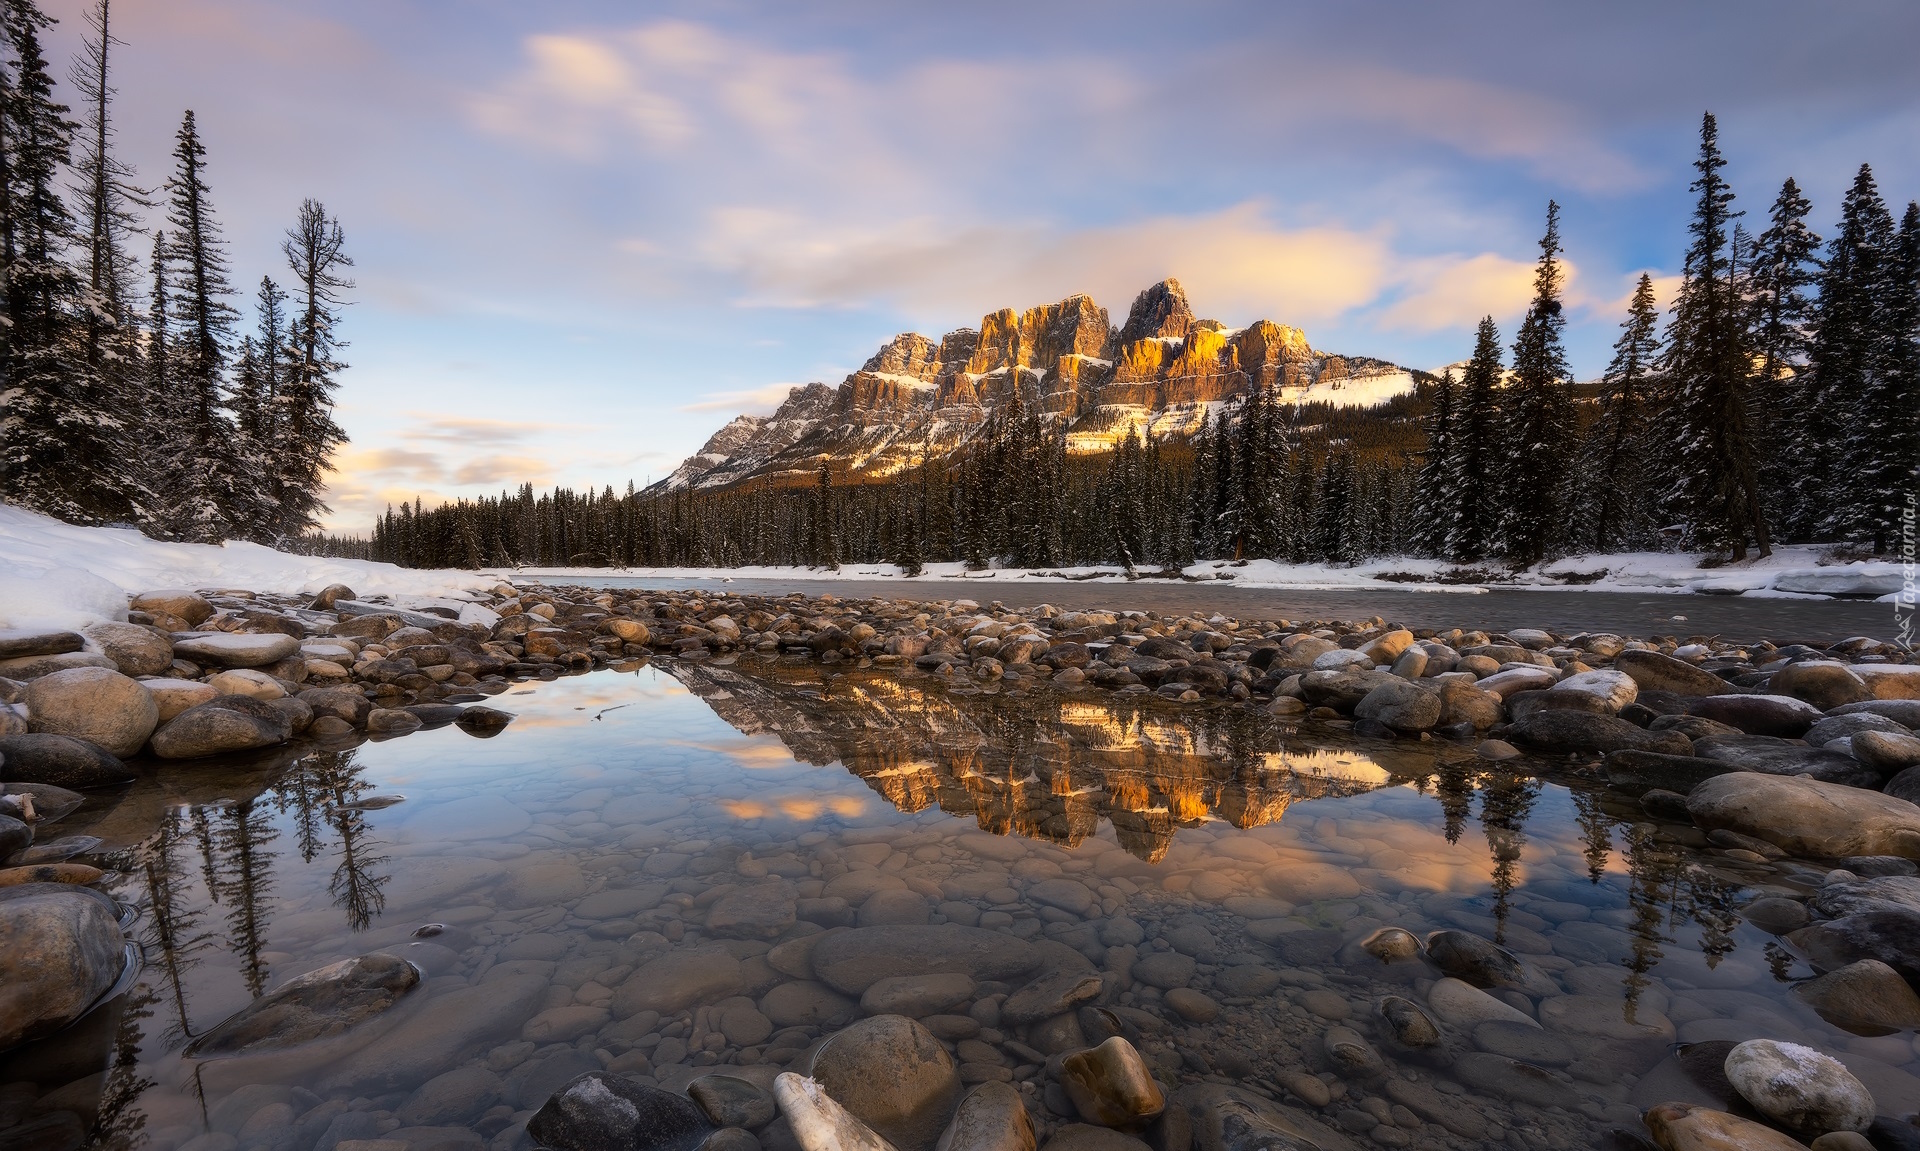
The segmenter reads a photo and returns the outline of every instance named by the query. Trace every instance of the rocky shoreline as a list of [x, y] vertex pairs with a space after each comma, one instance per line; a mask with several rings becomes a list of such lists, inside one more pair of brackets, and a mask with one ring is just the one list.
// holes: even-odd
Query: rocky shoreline
[[[316, 598], [161, 590], [132, 598], [128, 619], [71, 632], [0, 632], [0, 973], [19, 994], [0, 1015], [0, 1048], [60, 1029], [113, 991], [128, 966], [118, 907], [98, 890], [87, 838], [43, 836], [90, 789], [305, 738], [327, 748], [453, 723], [484, 737], [513, 719], [481, 702], [523, 679], [550, 678], [653, 656], [680, 660], [799, 657], [924, 679], [953, 692], [1113, 692], [1160, 697], [1168, 708], [1244, 706], [1353, 738], [1457, 742], [1489, 761], [1548, 755], [1636, 797], [1650, 818], [1694, 824], [1705, 842], [1735, 862], [1795, 861], [1818, 881], [1810, 897], [1777, 896], [1746, 909], [1825, 971], [1809, 996], [1820, 1013], [1903, 1031], [1920, 953], [1920, 662], [1873, 640], [1847, 639], [1823, 649], [1594, 634], [1415, 632], [1381, 622], [1255, 621], [794, 595], [777, 597], [500, 586], [473, 602], [396, 608], [331, 587]], [[868, 979], [841, 974], [869, 1015], [786, 1062], [786, 1073], [707, 1084], [687, 1096], [614, 1068], [582, 1074], [521, 1122], [529, 1137], [553, 1148], [751, 1146], [1034, 1147], [1036, 1126], [1054, 1148], [1352, 1146], [1356, 1141], [1289, 1105], [1215, 1082], [1163, 1089], [1166, 1075], [1136, 1050], [1141, 1022], [1118, 1010], [1098, 973], [957, 967], [907, 958]], [[1717, 1052], [1745, 1117], [1691, 1103], [1653, 1107], [1642, 1132], [1661, 1147], [1780, 1146], [1908, 1146], [1833, 1059], [1795, 1044], [1755, 1040]], [[1466, 931], [1416, 936], [1388, 926], [1351, 957], [1358, 964], [1412, 964], [1458, 990], [1378, 1003], [1383, 1026], [1413, 1051], [1421, 1041], [1538, 976], [1510, 952]], [[1035, 1054], [1027, 1076], [1062, 1094], [1065, 1126], [1000, 1077], [965, 1077], [961, 1037], [929, 1032], [915, 1004], [945, 975], [1005, 988], [992, 1020]], [[309, 985], [354, 987], [349, 1013], [375, 1014], [404, 992], [405, 974], [372, 955], [351, 972], [314, 972]], [[1335, 1025], [1323, 1037], [1331, 1062], [1364, 1078], [1379, 1057], [1361, 1033]], [[1181, 983], [1164, 1000], [1182, 1016], [1219, 1005]], [[1405, 1136], [1391, 1109], [1363, 1131], [1383, 1146]], [[1818, 1086], [1817, 1097], [1775, 1098], [1783, 1080]], [[246, 1034], [245, 1018], [283, 993], [276, 991], [218, 1030]], [[1304, 1082], [1275, 1096], [1324, 1107]], [[806, 947], [794, 966], [820, 978], [822, 962]], [[1054, 1048], [1068, 1017], [1080, 1046]], [[645, 1138], [626, 1125], [629, 1113], [650, 1117]], [[828, 1051], [867, 1053], [837, 1069]], [[977, 945], [990, 951], [997, 933], [978, 927]], [[60, 966], [21, 960], [62, 955]]]

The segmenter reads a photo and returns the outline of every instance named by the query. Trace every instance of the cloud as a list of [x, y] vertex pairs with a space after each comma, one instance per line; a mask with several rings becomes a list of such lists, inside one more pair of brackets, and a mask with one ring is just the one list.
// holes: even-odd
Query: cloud
[[551, 461], [544, 457], [524, 455], [488, 455], [463, 462], [452, 473], [452, 482], [464, 486], [514, 486], [531, 481], [541, 486], [550, 473]]
[[1502, 317], [1524, 311], [1532, 298], [1534, 263], [1487, 252], [1469, 257], [1453, 257], [1420, 262], [1410, 273], [1407, 292], [1383, 312], [1380, 323], [1425, 333], [1471, 326], [1487, 315]]
[[800, 386], [789, 382], [773, 382], [754, 389], [710, 393], [706, 398], [681, 406], [678, 410], [685, 412], [702, 412], [721, 411], [733, 413], [760, 414], [769, 413], [788, 397], [793, 388]]
[[582, 425], [466, 417], [452, 417], [409, 411], [408, 416], [417, 422], [403, 430], [400, 434], [405, 439], [457, 444], [478, 447], [494, 447], [518, 444], [551, 431], [581, 430]]

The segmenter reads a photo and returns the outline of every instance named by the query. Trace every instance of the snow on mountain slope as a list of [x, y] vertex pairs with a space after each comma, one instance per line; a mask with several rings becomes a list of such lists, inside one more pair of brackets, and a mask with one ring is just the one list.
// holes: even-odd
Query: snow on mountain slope
[[1122, 327], [1113, 327], [1107, 311], [1082, 294], [1020, 312], [1007, 308], [984, 317], [978, 330], [964, 327], [935, 340], [913, 332], [896, 336], [836, 388], [819, 382], [795, 388], [772, 418], [739, 416], [655, 486], [655, 490], [717, 489], [750, 479], [803, 483], [823, 459], [856, 477], [895, 474], [927, 455], [937, 459], [974, 435], [991, 414], [1016, 402], [1064, 431], [1072, 453], [1110, 451], [1133, 428], [1155, 437], [1193, 435], [1203, 413], [1228, 419], [1254, 387], [1273, 390], [1286, 402], [1370, 408], [1416, 388], [1414, 375], [1394, 364], [1315, 351], [1299, 329], [1261, 320], [1237, 329], [1194, 316], [1179, 282], [1169, 279], [1139, 293]]

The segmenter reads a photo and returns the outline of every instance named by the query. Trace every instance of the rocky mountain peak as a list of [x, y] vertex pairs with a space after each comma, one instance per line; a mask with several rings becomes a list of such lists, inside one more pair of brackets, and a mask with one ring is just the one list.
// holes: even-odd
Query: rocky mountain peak
[[1166, 338], [1185, 338], [1196, 320], [1183, 289], [1177, 279], [1169, 277], [1142, 291], [1135, 299], [1118, 338], [1122, 348], [1143, 339]]
[[993, 412], [1018, 397], [1021, 405], [1064, 434], [1070, 452], [1108, 451], [1134, 427], [1153, 438], [1190, 435], [1206, 417], [1230, 418], [1239, 401], [1256, 387], [1296, 402], [1318, 399], [1346, 406], [1369, 406], [1413, 388], [1408, 372], [1377, 360], [1333, 356], [1313, 350], [1302, 330], [1260, 319], [1240, 329], [1196, 317], [1178, 280], [1168, 278], [1138, 294], [1121, 329], [1114, 330], [1107, 310], [1084, 293], [1022, 310], [1002, 309], [983, 317], [979, 329], [959, 328], [936, 340], [911, 331], [895, 336], [837, 386], [817, 382], [795, 388], [770, 418], [739, 417], [661, 482], [664, 487], [718, 488], [750, 479], [781, 483], [809, 483], [821, 459], [831, 460], [852, 477], [891, 475], [919, 460], [923, 448], [938, 457], [972, 438]]

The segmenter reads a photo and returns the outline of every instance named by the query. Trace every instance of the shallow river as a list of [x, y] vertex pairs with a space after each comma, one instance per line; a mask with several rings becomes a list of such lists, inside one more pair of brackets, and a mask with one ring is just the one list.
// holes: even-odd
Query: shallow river
[[[1825, 1024], [1789, 991], [1811, 969], [1738, 910], [1760, 894], [1802, 894], [1818, 884], [1812, 867], [1745, 861], [1708, 846], [1694, 829], [1650, 823], [1631, 800], [1438, 743], [1352, 741], [1331, 725], [1287, 726], [1242, 706], [1184, 708], [1093, 693], [952, 693], [931, 681], [801, 663], [712, 662], [643, 666], [515, 687], [491, 702], [519, 715], [504, 733], [483, 741], [453, 728], [234, 768], [177, 767], [67, 818], [59, 832], [106, 837], [147, 963], [130, 993], [65, 1033], [0, 1061], [0, 1134], [61, 1111], [98, 1119], [106, 1146], [303, 1151], [352, 1139], [399, 1139], [416, 1148], [511, 1147], [529, 1111], [576, 1074], [605, 1066], [676, 1088], [724, 1063], [762, 1081], [859, 1013], [857, 956], [820, 971], [788, 940], [844, 925], [960, 922], [1010, 934], [1047, 967], [1111, 972], [1105, 1004], [1169, 1086], [1199, 1077], [1260, 1089], [1367, 1144], [1430, 1147], [1587, 1147], [1661, 1100], [1711, 1098], [1688, 1081], [1671, 1045], [1762, 1036], [1804, 1042], [1840, 1056], [1893, 1114], [1920, 1104], [1920, 1056], [1913, 1033], [1858, 1037]], [[430, 974], [426, 984], [366, 1030], [274, 1056], [202, 1061], [182, 1057], [185, 1044], [289, 977], [381, 948], [405, 953]], [[1546, 984], [1502, 993], [1508, 1008], [1547, 1026], [1448, 1023], [1446, 1056], [1395, 1049], [1375, 1008], [1389, 994], [1427, 1005], [1436, 973], [1420, 964], [1383, 966], [1356, 945], [1385, 924], [1496, 937], [1544, 973]], [[969, 1079], [1030, 1083], [1043, 1115], [1072, 1113], [1040, 1064], [1046, 1054], [1088, 1042], [1083, 1013], [1015, 1027], [998, 1010], [1018, 977], [927, 1012]], [[1386, 1062], [1370, 1071], [1336, 1071], [1322, 1038], [1336, 1024], [1358, 1029]], [[772, 898], [729, 902], [728, 938], [714, 938], [709, 909], [742, 886]]]

